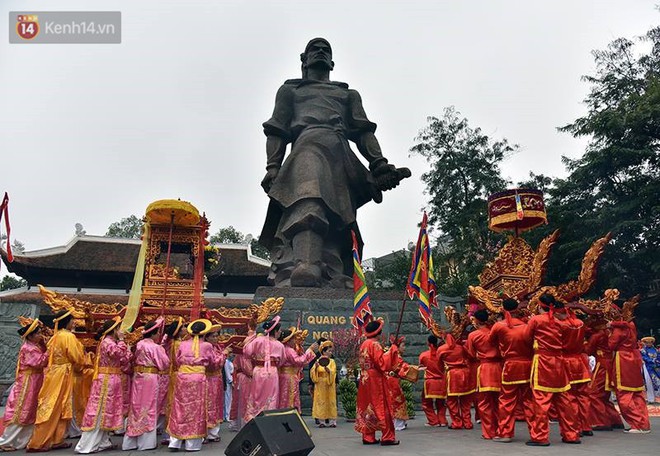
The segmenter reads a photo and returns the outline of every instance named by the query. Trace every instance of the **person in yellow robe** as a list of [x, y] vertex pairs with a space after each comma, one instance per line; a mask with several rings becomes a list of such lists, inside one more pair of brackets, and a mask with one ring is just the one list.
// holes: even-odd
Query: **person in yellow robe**
[[54, 333], [47, 345], [49, 360], [42, 387], [39, 394], [35, 427], [33, 435], [27, 446], [27, 452], [39, 452], [63, 448], [69, 448], [72, 444], [64, 442], [66, 432], [73, 415], [72, 399], [73, 375], [74, 369], [81, 369], [85, 363], [84, 348], [71, 331], [73, 324], [73, 319], [70, 311], [63, 310], [57, 313], [53, 319]]
[[315, 362], [310, 371], [311, 380], [314, 384], [314, 390], [312, 416], [320, 422], [319, 427], [336, 427], [337, 410], [336, 387], [336, 373], [337, 373], [335, 361], [331, 357], [332, 355], [333, 345], [331, 341], [326, 341], [320, 344], [321, 357]]
[[69, 426], [67, 438], [79, 438], [82, 433], [80, 428], [90, 394], [94, 374], [95, 354], [88, 351], [85, 355], [85, 366], [80, 370], [74, 370], [73, 385], [73, 418]]

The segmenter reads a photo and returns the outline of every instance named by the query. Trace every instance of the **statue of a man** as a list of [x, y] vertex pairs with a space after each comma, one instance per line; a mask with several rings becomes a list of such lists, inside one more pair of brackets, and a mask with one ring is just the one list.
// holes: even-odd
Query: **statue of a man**
[[[303, 78], [286, 81], [277, 92], [273, 115], [263, 126], [267, 141], [267, 173], [261, 184], [271, 200], [260, 242], [271, 250], [272, 267], [269, 279], [275, 286], [351, 288], [353, 267], [351, 230], [355, 231], [361, 251], [362, 244], [356, 220], [357, 209], [371, 200], [381, 203], [382, 192], [396, 187], [402, 179], [412, 175], [407, 168], [396, 168], [384, 158], [374, 132], [377, 125], [369, 121], [364, 111], [359, 93], [341, 82], [330, 81], [329, 73], [334, 67], [331, 47], [327, 39], [315, 38], [308, 43], [301, 57]], [[368, 170], [349, 147], [349, 140], [353, 142], [369, 164]], [[286, 145], [290, 143], [291, 151], [285, 160]]]

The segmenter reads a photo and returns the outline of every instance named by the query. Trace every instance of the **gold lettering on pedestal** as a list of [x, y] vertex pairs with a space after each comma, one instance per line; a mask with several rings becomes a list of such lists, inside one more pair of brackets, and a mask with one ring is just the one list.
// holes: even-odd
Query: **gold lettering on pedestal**
[[343, 325], [347, 324], [347, 318], [344, 316], [339, 316], [317, 315], [309, 315], [306, 320], [308, 325]]

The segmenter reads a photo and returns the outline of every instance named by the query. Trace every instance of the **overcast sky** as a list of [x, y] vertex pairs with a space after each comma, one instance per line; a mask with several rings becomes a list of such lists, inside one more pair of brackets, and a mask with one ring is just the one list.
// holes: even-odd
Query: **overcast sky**
[[[526, 178], [530, 171], [555, 176], [564, 175], [561, 156], [580, 157], [586, 143], [555, 130], [586, 112], [581, 102], [589, 88], [579, 77], [594, 70], [592, 49], [604, 49], [613, 38], [641, 36], [660, 19], [654, 0], [451, 1], [201, 1], [4, 1], [0, 3], [0, 191], [10, 192], [12, 235], [32, 250], [66, 244], [74, 234], [74, 223], [81, 222], [88, 234], [104, 235], [109, 224], [132, 214], [141, 216], [150, 201], [177, 197], [191, 202], [212, 221], [212, 230], [230, 225], [245, 233], [260, 234], [268, 199], [258, 184], [265, 173], [265, 138], [260, 125], [270, 117], [276, 91], [284, 80], [301, 76], [299, 56], [308, 40], [319, 35], [331, 41], [335, 66], [330, 78], [348, 83], [360, 92], [369, 118], [378, 124], [377, 134], [385, 156], [397, 166], [410, 166], [414, 176], [384, 195], [383, 203], [364, 206], [357, 215], [365, 242], [364, 258], [386, 254], [414, 240], [426, 199], [420, 177], [425, 168], [424, 161], [407, 153], [428, 116], [440, 116], [444, 107], [452, 105], [486, 133], [521, 145], [521, 152], [504, 162], [503, 173], [514, 182]], [[8, 44], [8, 11], [36, 11], [122, 11], [122, 44]]]

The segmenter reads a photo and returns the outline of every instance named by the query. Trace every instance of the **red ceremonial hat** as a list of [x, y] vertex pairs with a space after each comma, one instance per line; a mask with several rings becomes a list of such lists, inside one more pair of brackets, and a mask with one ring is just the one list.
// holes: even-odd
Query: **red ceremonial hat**
[[[378, 318], [378, 319], [370, 321], [365, 328], [365, 333], [366, 337], [373, 337], [377, 335], [382, 329], [384, 324], [384, 320], [382, 318]], [[372, 325], [372, 329], [370, 332], [367, 328]], [[373, 327], [372, 323], [374, 323], [378, 325], [377, 327]]]

